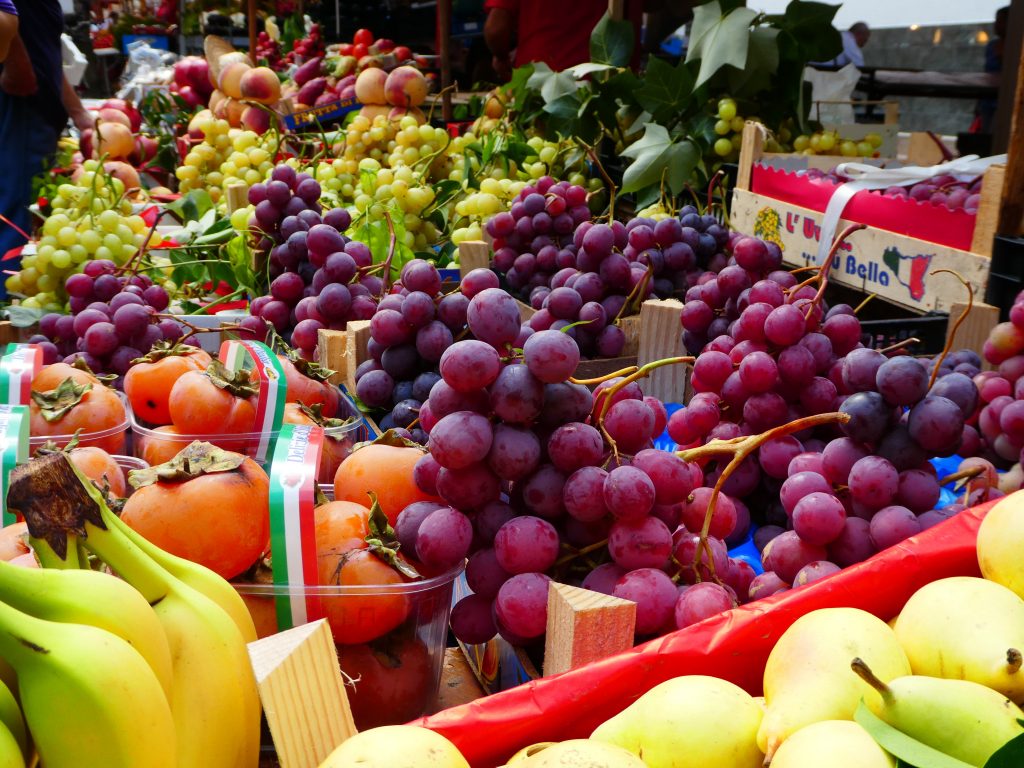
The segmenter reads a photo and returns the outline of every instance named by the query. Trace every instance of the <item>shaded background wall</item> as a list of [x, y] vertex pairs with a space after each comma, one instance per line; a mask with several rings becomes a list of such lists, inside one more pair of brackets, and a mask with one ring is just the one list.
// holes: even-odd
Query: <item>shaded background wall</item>
[[[863, 50], [866, 67], [899, 68], [953, 72], [982, 72], [984, 65], [984, 48], [992, 33], [992, 24], [969, 24], [933, 27], [873, 29], [868, 44]], [[927, 130], [950, 135], [967, 131], [974, 117], [975, 102], [968, 99], [945, 99], [898, 97], [900, 104], [900, 130]]]

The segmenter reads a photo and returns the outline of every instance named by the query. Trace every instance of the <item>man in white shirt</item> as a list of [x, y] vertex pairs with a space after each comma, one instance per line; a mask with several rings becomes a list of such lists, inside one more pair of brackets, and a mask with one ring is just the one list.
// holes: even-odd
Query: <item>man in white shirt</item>
[[870, 37], [870, 30], [867, 24], [863, 22], [856, 22], [848, 30], [841, 33], [843, 45], [843, 51], [830, 64], [838, 67], [842, 67], [851, 64], [858, 68], [864, 68], [864, 59], [861, 49], [866, 45]]

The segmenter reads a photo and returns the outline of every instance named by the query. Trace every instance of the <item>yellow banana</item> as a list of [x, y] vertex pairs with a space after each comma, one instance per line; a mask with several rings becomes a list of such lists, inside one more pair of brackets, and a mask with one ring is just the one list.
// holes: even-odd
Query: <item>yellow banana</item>
[[22, 568], [0, 560], [0, 594], [9, 605], [34, 617], [56, 622], [85, 624], [109, 631], [126, 641], [138, 651], [152, 668], [166, 695], [170, 698], [173, 676], [171, 653], [162, 625], [147, 602], [137, 590], [117, 577], [102, 572], [79, 569], [65, 570]]
[[26, 760], [18, 743], [16, 738], [3, 722], [0, 722], [0, 768], [25, 768], [26, 764]]
[[173, 576], [122, 532], [115, 515], [110, 511], [99, 491], [61, 454], [52, 454], [15, 469], [11, 476], [7, 507], [23, 514], [31, 531], [47, 532], [46, 540], [62, 545], [54, 549], [69, 551], [80, 542], [137, 590], [152, 607], [166, 634], [173, 662], [171, 709], [177, 730], [177, 761], [184, 768], [251, 768], [258, 763], [260, 727], [260, 705], [245, 643], [235, 623], [215, 602]]
[[42, 764], [49, 768], [78, 768], [101, 765], [105, 768], [173, 768], [177, 765], [175, 728], [168, 702], [154, 673], [140, 654], [125, 641], [107, 631], [86, 625], [52, 622], [34, 618], [0, 601], [0, 653], [15, 669], [19, 678], [22, 709]]
[[[0, 725], [5, 727], [17, 744], [24, 760], [28, 761], [32, 753], [27, 730], [19, 704], [6, 685], [0, 682]], [[5, 747], [0, 744], [0, 768], [5, 765], [4, 761]]]
[[235, 623], [246, 643], [256, 641], [257, 635], [251, 614], [237, 591], [221, 576], [202, 565], [185, 559], [164, 551], [147, 540], [115, 515], [112, 526], [122, 532], [167, 571], [173, 576], [206, 596], [221, 607]]

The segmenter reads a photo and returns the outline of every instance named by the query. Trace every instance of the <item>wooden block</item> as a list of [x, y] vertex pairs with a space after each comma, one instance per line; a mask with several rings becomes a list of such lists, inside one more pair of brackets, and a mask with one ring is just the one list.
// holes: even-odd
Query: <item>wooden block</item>
[[907, 164], [922, 166], [931, 166], [944, 162], [942, 150], [933, 137], [925, 132], [912, 132], [909, 137], [907, 148]]
[[528, 322], [537, 311], [527, 304], [517, 299], [516, 301], [519, 309], [522, 324]]
[[547, 622], [544, 663], [544, 676], [556, 674], [602, 659], [629, 649], [633, 646], [636, 615], [636, 603], [600, 593], [551, 581], [548, 593]]
[[226, 195], [227, 211], [229, 216], [236, 210], [244, 207], [248, 205], [248, 185], [241, 183], [230, 184], [226, 189]]
[[335, 385], [345, 382], [345, 352], [348, 342], [348, 336], [346, 332], [326, 329], [320, 329], [318, 333], [317, 352], [317, 364], [336, 372], [328, 380]]
[[[975, 350], [979, 353], [990, 332], [999, 322], [1000, 308], [981, 302], [975, 301], [967, 317], [958, 329], [952, 346], [952, 350], [963, 349]], [[967, 302], [953, 303], [949, 310], [949, 323], [947, 329], [947, 342], [957, 320], [967, 307]], [[995, 367], [983, 360], [983, 369], [991, 370]]]
[[336, 649], [326, 620], [320, 620], [249, 643], [248, 649], [262, 704], [282, 768], [315, 768], [342, 742], [357, 733], [353, 720], [338, 661]]
[[368, 343], [370, 339], [370, 321], [349, 321], [345, 332], [348, 338], [344, 354], [344, 365], [345, 383], [351, 392], [355, 392], [355, 373], [359, 365], [369, 358]]
[[619, 325], [626, 337], [626, 341], [622, 351], [622, 355], [627, 357], [636, 356], [638, 352], [640, 341], [642, 324], [641, 315], [637, 314], [626, 317], [620, 319]]
[[619, 21], [623, 20], [624, 16], [624, 10], [625, 0], [609, 0], [608, 5], [608, 12], [611, 19]]
[[998, 232], [1000, 210], [1006, 175], [1006, 165], [992, 165], [984, 173], [979, 204], [976, 217], [971, 249], [975, 253], [991, 257], [995, 237]]
[[29, 333], [30, 329], [15, 326], [9, 321], [0, 321], [0, 346], [5, 346], [9, 343], [18, 343], [26, 341], [31, 334]]
[[[637, 358], [639, 367], [657, 360], [686, 355], [679, 318], [683, 305], [678, 299], [648, 300], [642, 305], [640, 318], [641, 330]], [[650, 375], [638, 382], [645, 395], [653, 396], [665, 402], [685, 403], [689, 377], [689, 366], [682, 364], [674, 364], [654, 370]]]
[[740, 156], [738, 163], [738, 174], [736, 188], [749, 191], [751, 187], [752, 165], [760, 159], [763, 154], [766, 135], [764, 127], [759, 123], [748, 121], [744, 123]]
[[491, 249], [488, 243], [477, 241], [465, 241], [458, 246], [458, 257], [460, 273], [463, 277], [475, 268], [489, 268]]

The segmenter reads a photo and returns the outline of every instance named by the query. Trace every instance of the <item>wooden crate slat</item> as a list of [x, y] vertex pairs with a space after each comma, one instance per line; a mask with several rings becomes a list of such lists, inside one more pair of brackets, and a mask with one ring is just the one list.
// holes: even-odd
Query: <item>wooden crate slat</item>
[[[680, 322], [682, 303], [674, 299], [662, 300], [647, 300], [642, 306], [638, 321], [640, 328], [637, 361], [639, 366], [659, 360], [686, 355]], [[638, 382], [645, 395], [653, 396], [665, 402], [683, 403], [688, 400], [686, 391], [689, 384], [689, 365], [677, 364], [658, 368]]]
[[544, 676], [557, 674], [632, 648], [634, 638], [636, 614], [636, 603], [582, 588], [551, 582], [549, 586], [547, 625], [545, 643]]

